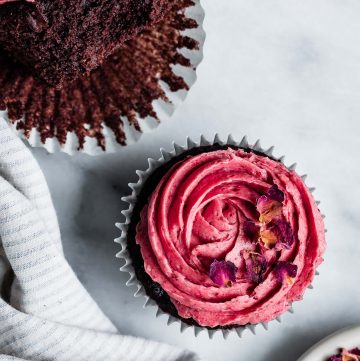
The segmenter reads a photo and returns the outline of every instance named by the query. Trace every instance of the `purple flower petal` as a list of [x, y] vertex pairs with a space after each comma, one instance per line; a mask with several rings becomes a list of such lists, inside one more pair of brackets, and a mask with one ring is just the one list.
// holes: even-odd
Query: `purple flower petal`
[[260, 239], [264, 244], [267, 248], [271, 249], [276, 245], [279, 249], [283, 248], [290, 249], [294, 242], [294, 237], [293, 232], [291, 226], [287, 221], [280, 219], [273, 219], [263, 227], [260, 231]]
[[342, 361], [359, 361], [360, 359], [360, 353], [358, 348], [353, 349], [348, 351], [347, 350], [343, 350], [342, 355]]
[[289, 262], [283, 261], [279, 261], [275, 267], [274, 271], [276, 279], [281, 283], [287, 282], [285, 283], [291, 284], [293, 283], [293, 279], [296, 277], [298, 268], [297, 266]]
[[273, 185], [268, 191], [266, 195], [269, 199], [276, 201], [281, 203], [284, 202], [285, 197], [283, 192], [279, 189], [277, 185]]
[[260, 254], [253, 252], [246, 251], [248, 252], [244, 252], [244, 256], [248, 280], [257, 284], [259, 284], [263, 282], [263, 277], [268, 267], [268, 264], [265, 258], [265, 257]]
[[209, 275], [210, 279], [217, 285], [221, 287], [231, 287], [232, 285], [236, 280], [236, 274], [237, 268], [232, 262], [228, 261], [220, 261], [214, 260], [210, 266], [210, 270]]
[[359, 348], [355, 348], [351, 350], [350, 349], [349, 353], [355, 355], [360, 356], [360, 350]]
[[360, 350], [359, 348], [355, 348], [351, 350], [342, 349], [341, 353], [334, 355], [327, 360], [329, 361], [359, 361], [360, 359]]
[[259, 219], [261, 223], [266, 223], [277, 217], [280, 217], [282, 214], [282, 203], [279, 202], [271, 199], [268, 196], [264, 195], [258, 199], [256, 208], [260, 215]]
[[244, 223], [243, 228], [244, 235], [250, 240], [253, 242], [255, 242], [258, 240], [259, 236], [260, 227], [253, 222], [248, 220], [247, 219]]
[[284, 193], [279, 189], [277, 185], [271, 186], [266, 194], [258, 198], [256, 207], [258, 212], [260, 213], [260, 223], [268, 222], [277, 217], [281, 216], [282, 212], [282, 208], [284, 199]]
[[278, 241], [278, 239], [277, 235], [273, 230], [268, 228], [269, 227], [265, 227], [261, 229], [260, 234], [260, 238], [259, 236], [260, 241], [264, 244], [265, 248], [270, 249], [274, 248], [276, 245]]

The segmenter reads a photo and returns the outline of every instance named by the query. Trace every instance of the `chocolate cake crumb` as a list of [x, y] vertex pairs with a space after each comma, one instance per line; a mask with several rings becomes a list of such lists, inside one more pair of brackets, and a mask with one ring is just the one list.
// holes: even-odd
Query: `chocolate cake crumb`
[[32, 2], [20, 1], [14, 1], [0, 4], [0, 46], [19, 61], [28, 66], [41, 78], [51, 85], [61, 87], [64, 80], [73, 80], [81, 74], [85, 75], [102, 64], [105, 59], [124, 42], [130, 39], [146, 28], [161, 20], [168, 7], [167, 0], [37, 0]]
[[43, 144], [49, 138], [56, 137], [61, 144], [65, 144], [68, 133], [73, 131], [78, 138], [80, 149], [84, 147], [85, 137], [93, 137], [104, 151], [106, 146], [103, 128], [104, 124], [112, 130], [119, 144], [126, 145], [126, 138], [122, 118], [127, 118], [131, 126], [141, 132], [139, 118], [152, 117], [159, 120], [152, 104], [154, 100], [161, 99], [169, 103], [165, 93], [159, 85], [159, 80], [166, 82], [172, 91], [176, 91], [189, 88], [183, 78], [174, 74], [171, 65], [180, 64], [191, 68], [190, 60], [178, 52], [179, 48], [198, 49], [199, 45], [197, 41], [181, 34], [182, 29], [195, 29], [198, 25], [196, 21], [185, 16], [185, 9], [194, 5], [193, 0], [177, 0], [172, 2], [171, 8], [161, 22], [141, 33], [135, 38], [124, 43], [122, 47], [109, 57], [103, 65], [86, 77], [81, 77], [74, 82], [65, 82], [62, 89], [51, 87], [32, 75], [26, 67], [7, 56], [4, 50], [0, 50], [0, 110], [7, 110], [10, 121], [28, 137], [34, 127], [38, 130]]

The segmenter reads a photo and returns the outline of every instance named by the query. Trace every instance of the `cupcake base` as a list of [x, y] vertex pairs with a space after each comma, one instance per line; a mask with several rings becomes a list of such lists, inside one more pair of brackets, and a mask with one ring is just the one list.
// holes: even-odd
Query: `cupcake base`
[[[284, 157], [273, 156], [274, 147], [265, 150], [260, 144], [259, 140], [250, 146], [245, 136], [240, 142], [236, 141], [230, 135], [225, 142], [216, 134], [214, 140], [209, 141], [201, 135], [200, 141], [195, 142], [188, 137], [186, 146], [180, 146], [174, 143], [172, 152], [160, 149], [162, 155], [158, 160], [148, 159], [148, 167], [145, 171], [137, 170], [139, 180], [135, 183], [128, 184], [132, 191], [131, 195], [124, 197], [123, 201], [128, 203], [128, 208], [122, 212], [126, 219], [121, 223], [117, 223], [116, 227], [121, 230], [121, 236], [114, 241], [121, 245], [121, 251], [115, 256], [125, 262], [120, 269], [121, 272], [129, 273], [130, 277], [126, 283], [128, 287], [136, 286], [134, 297], [144, 297], [146, 301], [144, 307], [153, 307], [157, 308], [156, 317], [163, 315], [167, 317], [167, 324], [179, 324], [181, 333], [190, 327], [196, 337], [204, 330], [211, 339], [216, 333], [221, 333], [224, 338], [234, 331], [241, 338], [245, 329], [255, 334], [258, 327], [262, 326], [267, 331], [269, 322], [263, 322], [256, 324], [247, 324], [243, 326], [233, 325], [212, 328], [200, 326], [194, 320], [181, 318], [169, 297], [159, 284], [153, 281], [145, 271], [144, 264], [140, 249], [135, 240], [136, 232], [136, 226], [140, 218], [140, 213], [148, 198], [157, 185], [160, 178], [172, 167], [174, 163], [188, 156], [210, 151], [230, 148], [239, 149], [266, 157], [284, 164]], [[296, 167], [296, 163], [286, 167], [293, 171]], [[293, 313], [293, 308], [291, 304], [286, 312]], [[281, 315], [273, 320], [281, 323]], [[316, 188], [307, 188], [312, 192]], [[304, 181], [307, 175], [302, 175]], [[313, 288], [311, 284], [307, 288]], [[319, 275], [316, 270], [315, 275]]]

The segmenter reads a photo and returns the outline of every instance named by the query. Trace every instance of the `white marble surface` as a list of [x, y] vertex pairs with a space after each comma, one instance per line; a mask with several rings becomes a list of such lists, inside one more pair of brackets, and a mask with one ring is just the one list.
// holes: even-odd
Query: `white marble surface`
[[[49, 155], [43, 150], [33, 150], [47, 177], [59, 218], [67, 257], [86, 287], [122, 332], [174, 343], [196, 351], [211, 361], [273, 360], [280, 361], [294, 360], [313, 343], [338, 328], [360, 321], [360, 292], [358, 288], [360, 265], [360, 212], [359, 208], [360, 188], [359, 148], [360, 142], [360, 2], [356, 0], [304, 0], [300, 1], [278, 0], [202, 0], [206, 13], [205, 27], [208, 35], [205, 50], [205, 59], [198, 72], [199, 77], [185, 104], [180, 107], [171, 121], [162, 125], [154, 132], [143, 137], [140, 142], [115, 155], [92, 157], [81, 155], [70, 157], [64, 154]], [[252, 142], [261, 137], [264, 146], [276, 145], [277, 154], [285, 153], [288, 163], [299, 162], [299, 172], [309, 174], [308, 185], [317, 187], [316, 196], [322, 201], [321, 208], [326, 215], [328, 248], [325, 261], [314, 284], [315, 290], [308, 290], [303, 301], [295, 305], [295, 314], [286, 314], [281, 324], [271, 323], [268, 331], [262, 330], [257, 335], [247, 334], [240, 340], [233, 334], [226, 341], [218, 337], [210, 341], [204, 334], [196, 339], [190, 329], [181, 335], [176, 325], [166, 326], [164, 317], [156, 319], [152, 310], [141, 308], [143, 300], [132, 298], [133, 290], [124, 286], [126, 277], [118, 271], [121, 263], [113, 257], [118, 248], [112, 241], [118, 235], [114, 222], [121, 219], [122, 203], [120, 199], [128, 190], [127, 183], [136, 179], [135, 170], [144, 167], [148, 156], [158, 156], [160, 146], [169, 148], [172, 140], [184, 143], [186, 134], [195, 137], [202, 133], [212, 136], [216, 131], [224, 135], [231, 132], [237, 139], [247, 134]]]

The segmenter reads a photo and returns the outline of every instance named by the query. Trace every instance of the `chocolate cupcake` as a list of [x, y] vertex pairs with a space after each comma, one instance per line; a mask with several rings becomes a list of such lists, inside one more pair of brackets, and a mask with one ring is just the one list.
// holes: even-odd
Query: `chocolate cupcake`
[[152, 129], [170, 116], [179, 102], [183, 100], [196, 79], [196, 68], [202, 59], [202, 48], [205, 37], [202, 25], [204, 15], [199, 0], [180, 0], [167, 2], [169, 8], [160, 21], [142, 31], [136, 36], [122, 44], [100, 67], [92, 71], [90, 75], [81, 77], [74, 81], [65, 81], [62, 85], [62, 89], [57, 89], [41, 81], [25, 66], [0, 48], [0, 110], [5, 110], [3, 114], [32, 146], [42, 146], [51, 152], [61, 150], [71, 154], [80, 150], [90, 154], [118, 151], [123, 146], [135, 142], [143, 133]]
[[71, 80], [81, 75], [89, 74], [91, 70], [97, 68], [115, 49], [138, 33], [161, 19], [167, 10], [167, 0], [28, 0], [11, 1], [2, 0], [0, 4], [0, 46], [9, 54], [20, 62], [27, 65], [40, 78], [52, 86], [61, 87], [63, 82]]
[[189, 141], [187, 149], [176, 146], [173, 153], [163, 152], [163, 157], [158, 161], [149, 160], [149, 170], [139, 173], [139, 183], [131, 186], [134, 193], [125, 199], [130, 205], [129, 210], [124, 212], [127, 221], [119, 227], [123, 230], [122, 237], [117, 240], [124, 247], [118, 256], [127, 260], [122, 270], [131, 274], [130, 284], [135, 283], [140, 291], [164, 313], [168, 314], [170, 321], [180, 320], [182, 328], [195, 325], [195, 334], [206, 328], [211, 336], [215, 330], [221, 329], [225, 336], [232, 328], [240, 334], [246, 328], [254, 329], [254, 325], [268, 323], [290, 309], [293, 302], [301, 299], [306, 289], [310, 286], [325, 249], [325, 233], [323, 219], [311, 192], [293, 168], [287, 168], [281, 161], [259, 147], [259, 143], [250, 148], [245, 139], [238, 144], [230, 139], [224, 143], [217, 138], [210, 144], [203, 139], [199, 145]]

